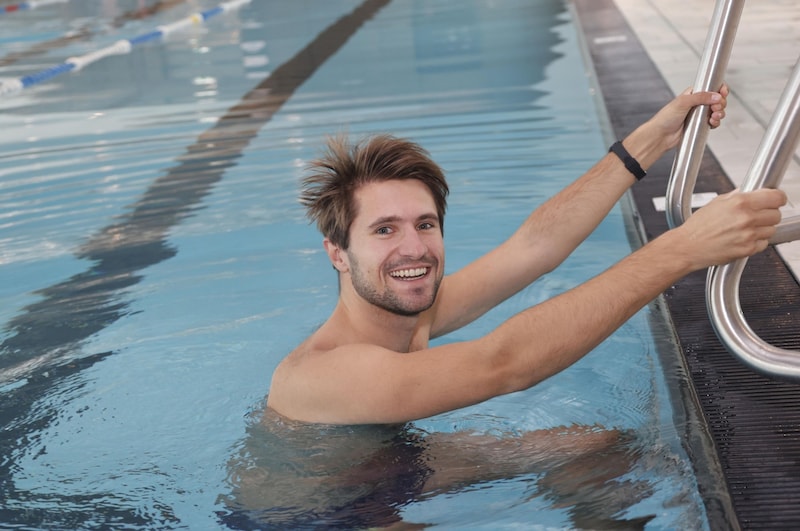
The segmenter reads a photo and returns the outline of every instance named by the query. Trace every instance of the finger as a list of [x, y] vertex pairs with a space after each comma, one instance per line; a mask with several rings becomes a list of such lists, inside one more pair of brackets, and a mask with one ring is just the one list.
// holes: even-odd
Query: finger
[[725, 116], [725, 111], [718, 111], [716, 112], [711, 112], [709, 116], [709, 123], [712, 129], [718, 127], [721, 123]]
[[754, 239], [759, 240], [769, 240], [775, 234], [777, 230], [775, 226], [768, 226], [764, 227], [760, 227], [755, 231], [754, 235]]
[[767, 239], [763, 239], [761, 240], [757, 240], [754, 244], [755, 248], [755, 252], [752, 253], [751, 256], [760, 252], [764, 251], [769, 245], [769, 240]]
[[710, 108], [714, 111], [719, 111], [724, 110], [727, 106], [727, 99], [724, 95], [720, 94], [721, 98], [720, 100], [715, 103], [711, 104]]
[[740, 188], [737, 187], [732, 190], [728, 192], [719, 194], [715, 199], [714, 197], [714, 201], [720, 200], [721, 201], [723, 200], [732, 198], [738, 195], [743, 193]]
[[754, 209], [776, 209], [785, 205], [787, 201], [787, 196], [783, 190], [766, 188], [762, 188], [750, 192], [746, 192], [746, 198], [750, 207]]
[[719, 93], [715, 92], [703, 91], [689, 94], [682, 94], [680, 97], [686, 106], [691, 107], [703, 105], [711, 106], [715, 104], [721, 104], [724, 100], [723, 96]]
[[741, 205], [753, 210], [766, 209], [777, 209], [786, 204], [787, 200], [787, 196], [782, 190], [769, 188], [761, 188], [756, 190], [744, 192], [737, 188], [729, 192], [720, 195], [714, 200], [727, 201], [733, 201], [737, 202]]
[[771, 209], [764, 209], [757, 211], [754, 220], [756, 225], [758, 226], [770, 228], [775, 226], [781, 221], [782, 217], [781, 211], [778, 209]]

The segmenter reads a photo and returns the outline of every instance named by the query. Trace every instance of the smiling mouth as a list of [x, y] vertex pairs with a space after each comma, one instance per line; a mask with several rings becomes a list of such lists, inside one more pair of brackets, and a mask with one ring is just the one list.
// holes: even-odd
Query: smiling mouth
[[429, 269], [430, 268], [424, 267], [415, 268], [403, 269], [390, 272], [390, 276], [394, 278], [410, 280], [420, 278], [426, 275]]

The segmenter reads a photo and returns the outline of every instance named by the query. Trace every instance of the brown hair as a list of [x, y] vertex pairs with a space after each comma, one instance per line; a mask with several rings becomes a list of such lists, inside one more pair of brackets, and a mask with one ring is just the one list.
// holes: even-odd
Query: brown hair
[[446, 207], [446, 197], [449, 191], [442, 169], [430, 158], [428, 152], [415, 143], [389, 135], [378, 135], [366, 138], [352, 146], [344, 135], [328, 138], [327, 150], [322, 157], [309, 163], [307, 168], [310, 174], [303, 179], [300, 201], [306, 208], [308, 218], [316, 223], [321, 233], [333, 243], [343, 249], [349, 248], [349, 228], [357, 213], [354, 202], [354, 193], [361, 186], [371, 182], [398, 179], [419, 179], [430, 189], [435, 203], [442, 232]]

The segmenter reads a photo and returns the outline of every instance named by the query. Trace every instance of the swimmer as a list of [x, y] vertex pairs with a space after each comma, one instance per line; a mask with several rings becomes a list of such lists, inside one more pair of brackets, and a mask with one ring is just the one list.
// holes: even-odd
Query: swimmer
[[599, 224], [625, 192], [660, 157], [679, 142], [685, 118], [695, 106], [708, 105], [710, 126], [715, 129], [724, 118], [728, 88], [723, 85], [718, 92], [681, 93], [614, 147], [586, 173], [535, 210], [506, 241], [458, 271], [445, 276], [444, 223], [448, 187], [441, 169], [418, 144], [388, 135], [373, 136], [353, 145], [341, 136], [330, 139], [326, 155], [311, 164], [300, 199], [322, 233], [324, 248], [339, 279], [339, 300], [328, 320], [281, 361], [273, 375], [266, 406], [286, 418], [311, 423], [346, 424], [381, 424], [402, 423], [469, 406], [497, 396], [529, 388], [575, 363], [667, 288], [689, 273], [763, 251], [774, 232], [787, 197], [779, 190], [736, 191], [717, 197], [679, 226], [654, 239], [597, 276], [568, 291], [518, 313], [483, 337], [431, 347], [429, 341], [465, 326], [561, 264]]

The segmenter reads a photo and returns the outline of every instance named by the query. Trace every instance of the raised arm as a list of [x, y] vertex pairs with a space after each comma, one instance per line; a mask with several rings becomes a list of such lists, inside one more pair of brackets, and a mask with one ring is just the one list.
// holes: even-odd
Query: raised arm
[[269, 398], [281, 413], [299, 420], [340, 423], [391, 423], [408, 421], [471, 405], [495, 396], [528, 388], [569, 366], [594, 348], [637, 311], [684, 275], [703, 268], [753, 254], [765, 249], [780, 219], [780, 208], [787, 198], [780, 190], [762, 189], [751, 193], [733, 192], [719, 197], [701, 209], [685, 223], [647, 244], [598, 276], [575, 288], [516, 315], [483, 338], [405, 353], [394, 352], [374, 345], [348, 344], [319, 355], [298, 359], [292, 373], [275, 372], [282, 390]]
[[[467, 324], [562, 263], [599, 224], [636, 179], [615, 154], [609, 153], [582, 176], [535, 210], [509, 239], [494, 250], [446, 278], [442, 285], [432, 328], [432, 337], [442, 335]], [[674, 99], [649, 120], [623, 140], [623, 145], [645, 170], [679, 142], [685, 118], [691, 109], [698, 105], [708, 105], [710, 109], [709, 122], [712, 128], [718, 126], [723, 118], [728, 90], [724, 85], [718, 93], [705, 92], [693, 94], [688, 90]]]

